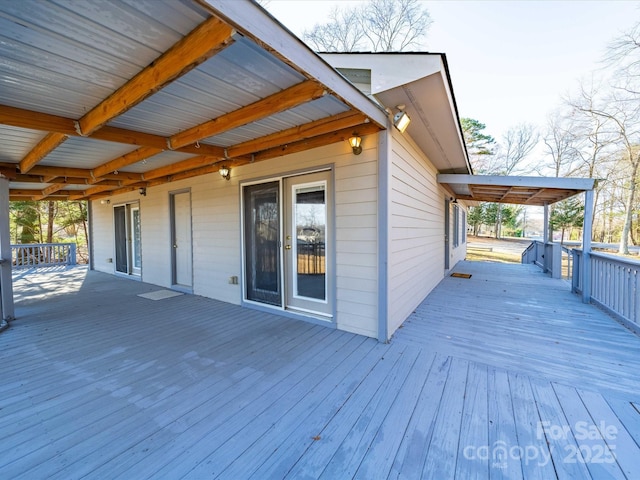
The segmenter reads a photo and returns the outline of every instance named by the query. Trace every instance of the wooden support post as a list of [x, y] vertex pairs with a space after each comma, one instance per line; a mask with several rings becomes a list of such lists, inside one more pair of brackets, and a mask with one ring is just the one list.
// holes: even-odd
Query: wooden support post
[[546, 244], [553, 240], [548, 237], [552, 234], [549, 227], [550, 218], [549, 220], [549, 206], [547, 202], [544, 202], [544, 208], [543, 243], [542, 247], [543, 253], [543, 270], [545, 273], [549, 271], [549, 261], [546, 254], [547, 251]]
[[582, 274], [582, 297], [583, 303], [590, 303], [591, 299], [591, 264], [590, 260], [592, 231], [592, 223], [594, 207], [594, 194], [593, 190], [587, 190], [585, 193], [585, 204], [583, 226], [583, 239], [582, 246], [583, 250], [581, 270]]
[[2, 259], [2, 263], [0, 263], [0, 282], [1, 310], [0, 314], [3, 321], [9, 321], [14, 319], [14, 306], [12, 276], [12, 253], [10, 241], [9, 200], [9, 180], [5, 177], [0, 177], [0, 259]]

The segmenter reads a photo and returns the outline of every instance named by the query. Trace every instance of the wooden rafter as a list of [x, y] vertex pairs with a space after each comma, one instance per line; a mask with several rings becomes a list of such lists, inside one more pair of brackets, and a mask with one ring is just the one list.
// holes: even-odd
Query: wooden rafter
[[41, 191], [40, 195], [35, 195], [31, 198], [35, 201], [43, 200], [54, 193], [58, 192], [64, 189], [64, 187], [68, 185], [64, 183], [57, 183], [45, 188]]
[[166, 176], [173, 175], [188, 170], [213, 164], [219, 161], [220, 159], [213, 157], [202, 156], [200, 157], [196, 157], [148, 171], [143, 174], [143, 180], [151, 180]]
[[[41, 195], [38, 190], [11, 189], [10, 190], [10, 195], [14, 197], [26, 197], [31, 199], [35, 196]], [[65, 197], [79, 192], [72, 190], [60, 190], [56, 192], [59, 197]]]
[[500, 200], [502, 201], [503, 200], [510, 194], [514, 191], [513, 187], [510, 187], [506, 189], [505, 193], [501, 196]]
[[325, 88], [314, 81], [308, 80], [300, 83], [241, 108], [176, 134], [169, 139], [169, 145], [171, 149], [176, 149], [203, 139], [261, 119], [286, 110], [315, 99], [319, 98], [325, 94]]
[[115, 117], [125, 112], [174, 79], [186, 73], [217, 53], [231, 43], [234, 29], [216, 17], [211, 17], [202, 23], [139, 73], [82, 117], [78, 122], [79, 132], [84, 136], [89, 135]]
[[56, 148], [68, 138], [68, 136], [64, 134], [54, 132], [48, 134], [23, 158], [19, 163], [19, 168], [21, 173], [26, 173], [52, 151]]
[[232, 158], [254, 153], [309, 138], [328, 133], [345, 128], [349, 128], [364, 124], [369, 120], [365, 115], [349, 111], [334, 116], [325, 118], [262, 137], [233, 146], [228, 149], [228, 156]]
[[97, 167], [92, 170], [92, 176], [97, 179], [109, 173], [116, 172], [120, 169], [126, 166], [137, 163], [158, 154], [164, 150], [150, 147], [142, 147], [140, 148], [111, 160]]
[[541, 189], [529, 197], [525, 202], [526, 203], [528, 203], [533, 200], [545, 194], [549, 194], [548, 189], [544, 189]]
[[[335, 143], [343, 141], [346, 142], [353, 133], [353, 128], [347, 128], [323, 135], [267, 150], [256, 154], [253, 161], [260, 161], [275, 158], [281, 156]], [[358, 134], [363, 137], [377, 132], [381, 130], [377, 125], [371, 123], [358, 126]], [[245, 160], [242, 164], [246, 163]]]
[[[73, 127], [74, 123], [73, 119], [12, 107], [0, 105], [0, 124], [10, 125], [15, 127], [36, 130], [54, 132], [70, 136], [81, 136]], [[167, 149], [168, 137], [109, 126], [104, 126], [89, 136], [94, 139], [119, 143], [151, 147], [161, 149]], [[178, 152], [205, 155], [224, 156], [224, 148], [200, 143], [199, 145], [188, 145], [174, 150]]]
[[215, 157], [200, 156], [196, 157], [148, 171], [134, 179], [124, 180], [117, 186], [99, 184], [93, 187], [77, 193], [71, 199], [75, 200], [82, 199], [93, 196], [97, 194], [109, 192], [110, 196], [116, 192], [122, 192], [121, 189], [132, 185], [141, 184], [141, 186], [152, 186], [147, 182], [165, 177], [165, 179], [161, 181], [153, 183], [153, 185], [164, 183], [170, 180], [170, 176], [189, 170], [213, 164], [220, 161]]

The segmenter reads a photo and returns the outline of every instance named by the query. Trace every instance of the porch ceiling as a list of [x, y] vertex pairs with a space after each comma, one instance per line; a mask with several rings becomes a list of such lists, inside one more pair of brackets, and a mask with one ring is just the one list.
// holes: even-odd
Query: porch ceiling
[[596, 180], [583, 178], [559, 178], [512, 176], [488, 176], [472, 175], [438, 174], [438, 182], [444, 185], [452, 195], [461, 200], [542, 206], [555, 203], [594, 188]]
[[[386, 114], [253, 2], [223, 2], [196, 0], [140, 2], [117, 0], [82, 2], [63, 0], [56, 2], [0, 2], [0, 173], [10, 179], [11, 199], [92, 199], [217, 171], [222, 165], [233, 167], [346, 140], [356, 128], [361, 136], [386, 128]], [[281, 48], [270, 46], [275, 41]]]

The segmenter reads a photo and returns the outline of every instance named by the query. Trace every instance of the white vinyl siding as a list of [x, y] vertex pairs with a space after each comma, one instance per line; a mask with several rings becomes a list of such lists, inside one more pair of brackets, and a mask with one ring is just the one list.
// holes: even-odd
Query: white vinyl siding
[[[321, 166], [333, 165], [335, 181], [336, 269], [336, 321], [339, 329], [377, 338], [377, 277], [378, 273], [377, 218], [378, 207], [377, 184], [377, 134], [363, 137], [363, 153], [355, 156], [346, 142], [231, 169], [231, 181], [224, 180], [216, 173], [149, 188], [145, 198], [134, 192], [111, 198], [111, 206], [94, 202], [94, 257], [96, 270], [113, 273], [113, 265], [106, 262], [106, 258], [113, 257], [113, 204], [133, 199], [139, 200], [142, 223], [142, 280], [169, 288], [171, 280], [169, 206], [169, 192], [190, 187], [192, 197], [193, 293], [239, 305], [242, 296], [240, 182], [279, 177], [284, 174], [299, 173]], [[230, 284], [228, 279], [233, 276], [238, 276], [239, 284]]]
[[431, 163], [407, 136], [394, 131], [392, 148], [389, 209], [390, 242], [389, 240], [388, 335], [392, 334], [443, 277], [444, 271], [444, 200], [447, 194], [436, 182], [437, 171]]

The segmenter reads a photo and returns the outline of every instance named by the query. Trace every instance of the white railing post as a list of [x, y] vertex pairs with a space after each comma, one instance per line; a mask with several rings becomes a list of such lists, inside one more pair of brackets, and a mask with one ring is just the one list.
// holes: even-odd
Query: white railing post
[[583, 226], [583, 247], [582, 264], [581, 268], [582, 272], [582, 299], [584, 303], [590, 303], [591, 299], [591, 266], [590, 261], [592, 230], [592, 226], [594, 194], [593, 190], [587, 190], [585, 193], [585, 204]]
[[0, 320], [8, 321], [13, 320], [15, 315], [14, 308], [12, 273], [12, 252], [10, 240], [9, 199], [9, 180], [5, 177], [0, 177], [0, 257], [3, 261], [0, 265], [0, 287], [1, 305]]

